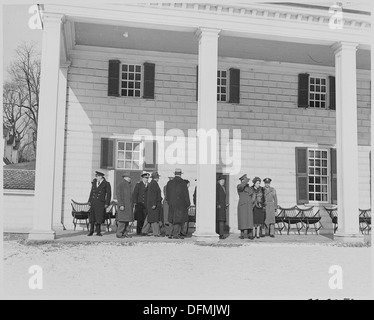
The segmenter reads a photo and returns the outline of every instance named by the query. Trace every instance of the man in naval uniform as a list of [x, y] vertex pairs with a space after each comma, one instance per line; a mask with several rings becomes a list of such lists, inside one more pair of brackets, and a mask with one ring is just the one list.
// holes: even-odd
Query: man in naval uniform
[[142, 234], [142, 230], [147, 213], [146, 208], [147, 199], [146, 196], [147, 192], [148, 182], [150, 175], [149, 173], [144, 173], [141, 175], [142, 181], [138, 182], [135, 187], [133, 193], [133, 203], [135, 206], [134, 218], [137, 220], [137, 235], [141, 235]]
[[101, 231], [101, 224], [105, 223], [106, 210], [111, 202], [111, 187], [110, 183], [106, 181], [104, 177], [105, 175], [101, 172], [96, 171], [96, 178], [92, 181], [92, 185], [90, 194], [88, 202], [90, 206], [90, 216], [89, 220], [90, 224], [90, 230], [88, 236], [92, 236], [94, 232], [94, 228], [96, 224], [96, 232], [98, 236], [102, 236]]

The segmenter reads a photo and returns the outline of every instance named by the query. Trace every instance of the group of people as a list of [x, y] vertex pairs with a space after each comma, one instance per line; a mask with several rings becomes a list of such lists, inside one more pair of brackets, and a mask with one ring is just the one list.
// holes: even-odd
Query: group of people
[[[122, 174], [123, 181], [117, 185], [117, 221], [118, 225], [116, 234], [118, 238], [130, 238], [128, 230], [129, 224], [137, 220], [137, 235], [152, 235], [156, 237], [161, 237], [160, 225], [168, 226], [165, 234], [171, 239], [181, 239], [185, 236], [182, 232], [183, 227], [188, 221], [188, 211], [191, 204], [188, 190], [190, 181], [182, 179], [182, 169], [176, 169], [173, 177], [169, 177], [169, 181], [163, 190], [165, 198], [163, 200], [159, 182], [160, 176], [157, 172], [141, 174], [141, 181], [137, 182], [133, 190], [130, 173]], [[252, 180], [253, 186], [249, 185], [250, 180], [245, 173], [240, 179], [241, 183], [237, 187], [239, 197], [238, 210], [238, 225], [241, 240], [246, 238], [253, 239], [267, 236], [275, 237], [275, 216], [278, 205], [276, 190], [270, 184], [272, 180], [268, 177], [263, 180], [265, 186], [261, 186], [261, 180], [258, 176]], [[101, 236], [101, 224], [105, 222], [106, 210], [111, 202], [111, 186], [103, 173], [96, 171], [96, 177], [92, 183], [90, 196], [88, 201], [91, 207], [89, 236], [93, 235], [96, 230], [97, 236]], [[227, 217], [226, 210], [228, 206], [225, 185], [226, 180], [224, 176], [218, 176], [216, 190], [216, 231], [221, 240], [225, 238], [225, 229]], [[196, 206], [196, 187], [193, 198], [194, 203]]]
[[237, 187], [239, 197], [238, 210], [238, 228], [241, 232], [240, 238], [243, 239], [248, 238], [252, 240], [256, 238], [264, 237], [268, 235], [271, 237], [275, 237], [275, 217], [278, 206], [278, 202], [276, 190], [270, 186], [272, 180], [266, 177], [263, 181], [265, 186], [261, 186], [261, 179], [258, 177], [253, 178], [251, 187], [249, 184], [250, 180], [245, 173], [240, 179], [241, 183]]
[[[118, 225], [116, 234], [117, 238], [127, 238], [131, 237], [128, 231], [129, 224], [136, 220], [137, 222], [137, 235], [152, 235], [156, 237], [161, 237], [160, 224], [168, 225], [167, 236], [171, 239], [183, 239], [182, 227], [188, 220], [188, 208], [191, 206], [189, 193], [188, 189], [189, 181], [182, 179], [182, 169], [176, 169], [174, 173], [175, 177], [170, 177], [168, 182], [164, 189], [165, 200], [163, 200], [159, 183], [160, 176], [158, 172], [148, 173], [143, 173], [140, 180], [132, 191], [131, 178], [129, 172], [122, 175], [123, 181], [117, 185], [117, 221]], [[104, 177], [104, 173], [96, 171], [96, 176], [92, 183], [90, 196], [88, 201], [91, 208], [90, 221], [90, 228], [88, 236], [92, 236], [96, 230], [97, 236], [102, 236], [101, 231], [101, 224], [105, 222], [106, 211], [111, 201], [111, 187], [109, 182]]]

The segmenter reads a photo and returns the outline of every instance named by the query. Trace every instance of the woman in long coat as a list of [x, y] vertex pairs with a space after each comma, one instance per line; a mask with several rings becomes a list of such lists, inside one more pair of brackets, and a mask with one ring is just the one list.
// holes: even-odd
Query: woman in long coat
[[278, 205], [278, 201], [276, 191], [273, 187], [269, 186], [272, 180], [270, 178], [266, 178], [263, 180], [265, 184], [264, 191], [266, 206], [266, 217], [265, 222], [267, 229], [267, 233], [269, 233], [271, 238], [275, 236], [275, 216], [277, 211]]
[[124, 174], [123, 177], [124, 180], [117, 186], [117, 199], [118, 203], [117, 218], [118, 225], [117, 232], [117, 237], [119, 238], [124, 237], [128, 238], [129, 237], [127, 229], [130, 222], [134, 221], [133, 204], [132, 199], [132, 195], [131, 178], [129, 174]]
[[237, 191], [239, 196], [238, 211], [238, 228], [241, 232], [240, 239], [244, 239], [246, 233], [248, 238], [252, 240], [254, 239], [253, 234], [253, 209], [252, 205], [251, 196], [253, 192], [249, 185], [249, 180], [246, 174], [240, 178], [241, 182], [237, 187]]
[[264, 191], [260, 184], [261, 184], [261, 180], [259, 177], [255, 177], [252, 182], [253, 182], [253, 186], [251, 188], [253, 192], [252, 196], [253, 216], [255, 230], [255, 234], [256, 238], [264, 237], [263, 228], [264, 228], [265, 218], [265, 213], [266, 215], [265, 207], [266, 205], [265, 200]]
[[149, 183], [147, 193], [147, 203], [148, 223], [150, 223], [152, 227], [153, 235], [156, 237], [160, 237], [160, 231], [159, 222], [161, 221], [162, 209], [162, 201], [161, 190], [158, 183], [160, 177], [157, 171], [152, 174], [152, 181]]
[[216, 188], [216, 231], [219, 235], [221, 240], [225, 238], [224, 232], [224, 228], [226, 221], [226, 191], [224, 186], [225, 182], [225, 178], [222, 176], [220, 176], [217, 183]]

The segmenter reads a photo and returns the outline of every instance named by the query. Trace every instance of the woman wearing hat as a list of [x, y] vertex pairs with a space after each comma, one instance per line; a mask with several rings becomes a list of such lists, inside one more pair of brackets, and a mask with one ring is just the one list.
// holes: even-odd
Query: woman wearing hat
[[266, 233], [270, 235], [270, 237], [275, 237], [275, 215], [277, 211], [278, 205], [278, 203], [276, 191], [273, 187], [269, 186], [272, 180], [270, 178], [266, 178], [262, 181], [265, 183], [264, 191], [266, 206], [266, 215], [265, 224], [267, 228], [267, 229]]
[[252, 240], [254, 239], [253, 234], [253, 209], [251, 199], [252, 190], [249, 186], [249, 180], [246, 173], [240, 179], [241, 183], [237, 187], [237, 191], [239, 196], [238, 211], [238, 228], [241, 232], [240, 239], [247, 237]]
[[253, 192], [252, 196], [253, 216], [254, 221], [255, 233], [256, 238], [260, 238], [260, 236], [264, 236], [263, 233], [262, 229], [264, 228], [265, 218], [265, 202], [264, 191], [260, 184], [261, 184], [261, 180], [259, 177], [255, 177], [252, 181], [253, 182], [253, 186], [251, 188]]

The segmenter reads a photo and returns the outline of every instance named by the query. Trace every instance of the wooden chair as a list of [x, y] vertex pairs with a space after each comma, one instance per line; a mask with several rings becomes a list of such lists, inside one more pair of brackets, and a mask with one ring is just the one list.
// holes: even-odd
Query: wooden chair
[[188, 216], [187, 227], [186, 234], [188, 234], [189, 226], [189, 225], [191, 222], [196, 223], [196, 209], [195, 205], [191, 205], [188, 209]]
[[301, 220], [305, 227], [305, 234], [307, 235], [310, 225], [313, 225], [317, 235], [318, 233], [319, 235], [319, 230], [324, 227], [323, 226], [321, 222], [320, 209], [315, 212], [314, 211], [314, 206], [307, 208], [299, 208], [298, 206], [299, 213]]
[[287, 235], [289, 235], [291, 225], [296, 225], [297, 231], [299, 235], [301, 231], [304, 227], [304, 225], [301, 218], [301, 215], [296, 205], [295, 207], [288, 208], [284, 208], [280, 207], [281, 212], [283, 212], [283, 222], [288, 225], [287, 231]]
[[364, 209], [359, 209], [359, 216], [360, 230], [363, 235], [366, 230], [368, 235], [371, 231], [371, 209], [367, 209], [363, 210]]
[[72, 212], [74, 228], [74, 232], [76, 229], [77, 224], [81, 223], [80, 221], [84, 220], [86, 225], [87, 229], [89, 229], [89, 221], [90, 211], [90, 207], [88, 203], [79, 203], [73, 200], [71, 200]]
[[334, 235], [338, 229], [338, 211], [337, 207], [333, 207], [329, 208], [325, 207], [324, 208], [329, 215], [332, 222], [333, 223], [334, 231]]

